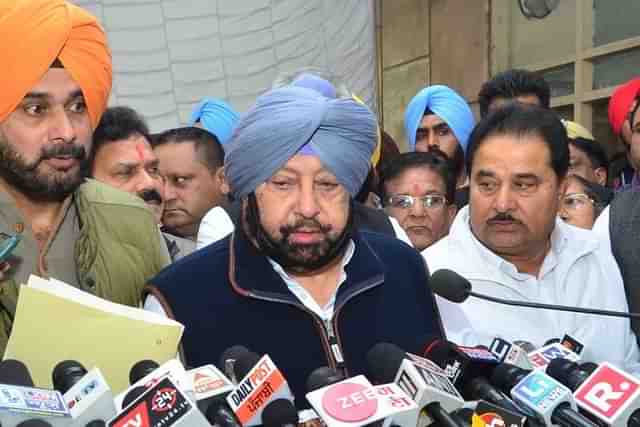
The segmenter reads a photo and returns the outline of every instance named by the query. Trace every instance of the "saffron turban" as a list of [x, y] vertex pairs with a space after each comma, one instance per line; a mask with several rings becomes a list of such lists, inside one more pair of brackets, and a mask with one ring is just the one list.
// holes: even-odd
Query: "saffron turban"
[[415, 150], [417, 130], [427, 109], [428, 109], [442, 119], [449, 127], [453, 132], [464, 152], [466, 152], [469, 137], [475, 125], [475, 120], [472, 112], [468, 104], [465, 99], [452, 89], [443, 85], [434, 85], [422, 89], [410, 102], [405, 113], [404, 122], [406, 137], [411, 151]]
[[95, 129], [103, 112], [106, 108], [112, 84], [112, 71], [111, 56], [107, 44], [106, 35], [94, 17], [84, 10], [64, 0], [12, 0], [0, 2], [0, 57], [2, 61], [0, 68], [0, 79], [2, 86], [0, 100], [0, 122], [4, 121], [15, 109], [26, 95], [45, 75], [54, 61], [58, 59], [80, 87], [84, 96], [92, 126]]
[[612, 94], [609, 102], [608, 113], [610, 125], [615, 135], [621, 135], [623, 125], [631, 109], [633, 102], [640, 91], [640, 78], [637, 78], [617, 87]]
[[215, 135], [222, 145], [227, 144], [231, 138], [234, 129], [239, 119], [238, 113], [228, 104], [221, 99], [209, 98], [204, 98], [193, 110], [190, 123], [192, 125], [199, 121], [206, 130]]
[[283, 167], [288, 160], [299, 152], [316, 155], [322, 163], [352, 195], [357, 194], [367, 175], [370, 165], [370, 159], [376, 144], [377, 123], [374, 114], [365, 106], [349, 98], [329, 99], [310, 89], [289, 86], [268, 92], [257, 99], [256, 103], [241, 119], [233, 135], [225, 160], [225, 175], [235, 196], [240, 198], [249, 194]]

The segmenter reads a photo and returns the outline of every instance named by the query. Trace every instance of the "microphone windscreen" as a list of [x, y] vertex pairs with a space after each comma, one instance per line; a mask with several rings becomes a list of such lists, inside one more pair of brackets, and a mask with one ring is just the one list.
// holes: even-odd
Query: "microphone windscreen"
[[306, 390], [308, 394], [316, 390], [343, 380], [345, 378], [335, 370], [326, 366], [324, 366], [316, 369], [310, 374], [307, 380], [306, 385]]
[[572, 371], [579, 369], [579, 365], [572, 361], [562, 358], [555, 358], [550, 361], [546, 367], [545, 371], [548, 375], [562, 383], [566, 384]]
[[265, 427], [297, 426], [299, 419], [297, 411], [291, 401], [280, 398], [269, 403], [264, 409], [261, 416], [263, 425]]
[[97, 420], [93, 420], [86, 424], [85, 427], [106, 427], [106, 422], [102, 420], [96, 419]]
[[371, 348], [366, 355], [367, 367], [367, 378], [371, 380], [374, 384], [383, 384], [393, 382], [402, 362], [406, 356], [406, 352], [396, 345], [389, 343], [378, 343]]
[[87, 370], [80, 362], [73, 360], [66, 360], [58, 363], [54, 368], [52, 372], [52, 380], [53, 388], [63, 394], [67, 392], [71, 387], [79, 381], [87, 374]]
[[31, 420], [27, 420], [23, 421], [16, 425], [16, 427], [52, 427], [51, 424], [41, 419], [29, 419]]
[[136, 383], [138, 381], [157, 369], [160, 365], [156, 362], [152, 360], [140, 360], [133, 365], [130, 370], [129, 375], [129, 380], [131, 385]]
[[251, 352], [247, 352], [236, 359], [234, 366], [234, 374], [238, 381], [245, 377], [251, 370], [259, 361], [260, 357], [257, 353]]
[[249, 350], [245, 347], [241, 345], [235, 345], [228, 348], [222, 353], [218, 363], [218, 369], [223, 372], [226, 372], [226, 360], [236, 360], [246, 353], [249, 353]]
[[0, 384], [15, 385], [29, 387], [33, 387], [34, 383], [30, 374], [25, 364], [15, 359], [7, 359], [0, 362]]
[[519, 347], [524, 351], [527, 353], [530, 353], [536, 350], [536, 346], [535, 346], [530, 342], [522, 340], [517, 340], [512, 342]]
[[471, 285], [469, 281], [457, 273], [447, 269], [441, 269], [434, 272], [429, 279], [429, 284], [433, 292], [443, 298], [455, 303], [462, 303], [467, 299], [471, 290]]
[[529, 372], [515, 365], [507, 363], [501, 363], [495, 367], [491, 375], [490, 381], [494, 386], [503, 391], [510, 390], [519, 382], [522, 377]]
[[126, 408], [127, 407], [147, 390], [147, 388], [143, 386], [137, 386], [129, 390], [129, 391], [124, 397], [122, 403], [122, 409]]

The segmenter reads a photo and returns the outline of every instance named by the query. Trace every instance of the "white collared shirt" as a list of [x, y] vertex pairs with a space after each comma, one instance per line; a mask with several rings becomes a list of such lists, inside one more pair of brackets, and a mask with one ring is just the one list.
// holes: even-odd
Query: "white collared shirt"
[[[608, 248], [602, 244], [592, 231], [577, 228], [557, 219], [551, 238], [551, 248], [544, 261], [537, 277], [518, 272], [516, 266], [488, 250], [472, 233], [469, 221], [469, 208], [465, 207], [457, 214], [448, 236], [422, 252], [431, 272], [446, 267], [469, 279], [475, 292], [506, 299], [628, 312], [622, 278], [617, 265]], [[477, 331], [484, 336], [499, 336], [510, 341], [525, 340], [539, 347], [552, 338], [561, 338], [567, 333], [585, 345], [583, 359], [596, 362], [608, 361], [630, 372], [640, 373], [638, 346], [627, 319], [530, 308], [505, 306], [471, 297], [460, 305]], [[443, 316], [445, 328], [447, 319]], [[478, 342], [485, 345], [489, 342]]]
[[355, 244], [353, 240], [349, 240], [346, 250], [341, 262], [341, 274], [337, 285], [330, 299], [324, 307], [320, 307], [316, 300], [312, 297], [310, 293], [285, 271], [280, 264], [268, 257], [268, 260], [274, 269], [286, 284], [288, 288], [298, 299], [304, 306], [316, 314], [326, 323], [330, 321], [333, 317], [336, 297], [338, 289], [342, 283], [346, 282], [347, 276], [345, 268], [350, 261], [355, 251]]

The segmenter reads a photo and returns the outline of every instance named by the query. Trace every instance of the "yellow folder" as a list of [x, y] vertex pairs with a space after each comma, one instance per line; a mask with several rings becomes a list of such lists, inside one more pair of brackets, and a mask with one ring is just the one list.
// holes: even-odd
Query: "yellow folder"
[[143, 359], [153, 360], [161, 364], [170, 359], [175, 358], [184, 327], [179, 323], [155, 313], [110, 302], [87, 293], [54, 279], [46, 280], [32, 275], [27, 284], [21, 287], [13, 328], [4, 357], [22, 361], [28, 368], [37, 387], [52, 388], [52, 371], [57, 363], [64, 360], [76, 360], [89, 369], [99, 367], [115, 395], [129, 387], [129, 369], [137, 362]]

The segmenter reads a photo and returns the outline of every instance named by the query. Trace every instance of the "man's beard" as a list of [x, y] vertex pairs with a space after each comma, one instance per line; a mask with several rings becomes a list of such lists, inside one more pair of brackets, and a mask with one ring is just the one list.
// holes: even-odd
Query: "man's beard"
[[[248, 229], [249, 237], [255, 239], [259, 250], [279, 264], [283, 269], [297, 273], [307, 273], [321, 269], [337, 259], [343, 252], [351, 238], [353, 226], [353, 209], [350, 205], [348, 219], [344, 229], [340, 234], [331, 231], [331, 226], [323, 225], [314, 219], [303, 219], [292, 225], [285, 225], [280, 228], [280, 238], [273, 237], [261, 224], [255, 193], [251, 193], [248, 197], [245, 219]], [[300, 228], [316, 230], [326, 236], [322, 241], [306, 244], [291, 243], [289, 237]]]
[[[42, 147], [39, 158], [31, 163], [27, 163], [22, 155], [13, 148], [7, 141], [0, 138], [0, 176], [8, 184], [31, 199], [45, 201], [57, 201], [62, 200], [77, 189], [88, 175], [89, 169], [89, 163], [85, 147], [71, 142], [52, 144], [47, 144]], [[79, 161], [79, 166], [66, 171], [54, 171], [44, 172], [37, 170], [42, 162], [58, 156], [70, 156]]]

